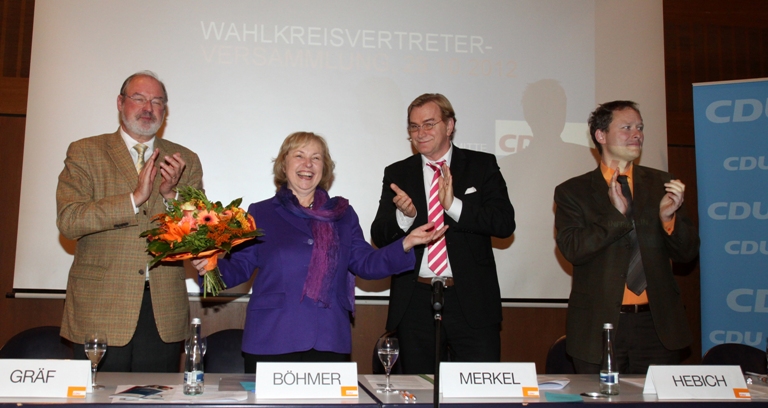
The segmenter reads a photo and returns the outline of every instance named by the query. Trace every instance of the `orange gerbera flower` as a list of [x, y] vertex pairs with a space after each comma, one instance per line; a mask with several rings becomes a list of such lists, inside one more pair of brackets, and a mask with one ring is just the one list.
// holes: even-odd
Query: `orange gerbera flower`
[[219, 216], [213, 211], [202, 210], [198, 211], [197, 220], [198, 223], [203, 224], [210, 226], [215, 225], [219, 223]]

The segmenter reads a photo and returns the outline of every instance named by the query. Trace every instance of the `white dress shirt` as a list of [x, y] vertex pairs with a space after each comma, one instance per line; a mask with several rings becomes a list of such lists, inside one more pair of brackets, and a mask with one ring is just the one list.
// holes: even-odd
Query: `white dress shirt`
[[[425, 197], [429, 197], [433, 177], [435, 172], [426, 164], [431, 161], [421, 154], [423, 174], [423, 181], [425, 189]], [[463, 206], [462, 200], [454, 196], [454, 198], [450, 208], [444, 210], [444, 214], [458, 222]], [[415, 217], [408, 217], [398, 209], [396, 211], [396, 217], [399, 227], [406, 232], [411, 228], [415, 220]], [[437, 276], [428, 266], [427, 248], [420, 264], [419, 268], [419, 277], [432, 278]], [[450, 167], [453, 148], [452, 144], [447, 153], [443, 157], [431, 163], [436, 163], [445, 160], [447, 165]], [[448, 264], [447, 269], [439, 276], [444, 277], [452, 277], [452, 269], [450, 263], [450, 257], [448, 257]]]

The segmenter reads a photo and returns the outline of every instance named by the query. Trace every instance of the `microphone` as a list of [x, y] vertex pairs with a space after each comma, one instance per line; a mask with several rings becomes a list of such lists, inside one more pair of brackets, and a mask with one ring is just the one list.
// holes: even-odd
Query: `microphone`
[[431, 283], [432, 285], [432, 307], [435, 312], [439, 312], [442, 310], [444, 303], [444, 298], [443, 294], [446, 280], [447, 279], [437, 276], [432, 279]]

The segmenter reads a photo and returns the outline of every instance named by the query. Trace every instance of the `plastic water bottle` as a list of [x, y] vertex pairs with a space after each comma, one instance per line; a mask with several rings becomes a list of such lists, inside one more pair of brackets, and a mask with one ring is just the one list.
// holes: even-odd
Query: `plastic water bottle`
[[185, 344], [185, 350], [186, 354], [184, 380], [183, 387], [183, 393], [186, 395], [198, 395], [202, 394], [204, 389], [203, 342], [201, 335], [201, 322], [199, 318], [193, 318], [191, 324], [190, 335]]
[[614, 359], [613, 342], [613, 325], [610, 323], [605, 323], [603, 327], [603, 355], [600, 373], [599, 392], [605, 395], [619, 395], [619, 375], [618, 368]]

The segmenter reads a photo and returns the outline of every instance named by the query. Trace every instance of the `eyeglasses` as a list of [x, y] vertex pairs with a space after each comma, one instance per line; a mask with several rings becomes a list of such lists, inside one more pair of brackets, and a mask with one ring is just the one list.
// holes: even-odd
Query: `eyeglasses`
[[425, 124], [420, 125], [412, 124], [408, 125], [407, 129], [410, 134], [414, 134], [419, 132], [419, 130], [424, 129], [422, 130], [429, 131], [433, 129], [433, 128], [443, 121], [441, 120], [442, 121], [423, 123]]
[[[135, 95], [131, 96], [123, 95], [124, 97], [129, 99], [138, 105], [143, 107], [147, 103], [148, 99], [141, 95]], [[156, 108], [162, 108], [166, 106], [166, 101], [160, 97], [149, 100], [152, 106]]]

